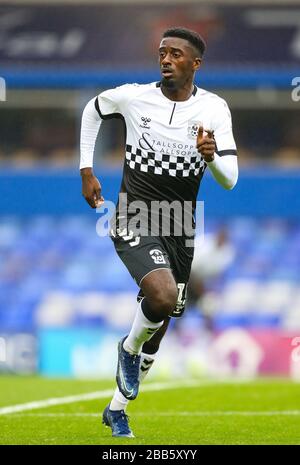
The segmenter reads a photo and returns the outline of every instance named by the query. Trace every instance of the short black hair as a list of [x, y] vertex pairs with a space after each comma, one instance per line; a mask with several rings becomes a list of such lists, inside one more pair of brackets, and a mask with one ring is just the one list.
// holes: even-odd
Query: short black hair
[[186, 40], [191, 43], [190, 44], [194, 46], [199, 53], [202, 58], [206, 48], [206, 44], [203, 38], [196, 32], [183, 27], [174, 27], [166, 30], [163, 34], [163, 38], [170, 37], [176, 37], [181, 38]]

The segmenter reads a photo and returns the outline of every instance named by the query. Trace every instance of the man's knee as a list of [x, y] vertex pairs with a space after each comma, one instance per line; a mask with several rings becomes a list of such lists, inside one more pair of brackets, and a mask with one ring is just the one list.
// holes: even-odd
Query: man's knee
[[147, 304], [152, 312], [157, 315], [162, 319], [166, 318], [171, 313], [175, 307], [177, 302], [178, 294], [177, 286], [174, 278], [170, 270], [162, 269], [164, 270], [158, 270], [148, 275], [141, 283], [142, 290], [147, 300]]
[[168, 286], [166, 287], [162, 286], [158, 287], [155, 293], [154, 293], [148, 298], [148, 302], [150, 306], [153, 311], [161, 311], [164, 315], [168, 316], [172, 311], [176, 305], [178, 292], [176, 286]]
[[176, 305], [178, 294], [176, 283], [171, 281], [163, 281], [154, 286], [152, 290], [147, 297], [147, 302], [152, 312], [153, 312], [157, 315], [160, 315], [162, 319], [163, 319], [170, 315]]

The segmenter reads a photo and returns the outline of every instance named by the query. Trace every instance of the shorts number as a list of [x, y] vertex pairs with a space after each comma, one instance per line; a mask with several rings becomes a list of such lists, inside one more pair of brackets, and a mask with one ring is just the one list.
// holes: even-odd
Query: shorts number
[[181, 315], [183, 312], [185, 307], [186, 297], [186, 283], [177, 283], [178, 292], [178, 296], [176, 306], [172, 313], [172, 316], [176, 317], [181, 316]]
[[184, 283], [177, 283], [178, 290], [178, 294], [177, 305], [184, 305], [185, 303], [186, 298], [185, 297], [185, 290], [186, 284]]

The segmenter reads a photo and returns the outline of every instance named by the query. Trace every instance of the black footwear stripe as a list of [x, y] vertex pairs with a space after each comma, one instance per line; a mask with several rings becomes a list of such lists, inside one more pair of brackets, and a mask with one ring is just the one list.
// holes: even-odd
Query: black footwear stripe
[[154, 361], [155, 360], [148, 360], [144, 359], [142, 363], [147, 366], [147, 365], [151, 366]]
[[151, 368], [149, 367], [145, 367], [141, 366], [140, 368], [142, 372], [143, 371], [144, 372], [149, 370]]

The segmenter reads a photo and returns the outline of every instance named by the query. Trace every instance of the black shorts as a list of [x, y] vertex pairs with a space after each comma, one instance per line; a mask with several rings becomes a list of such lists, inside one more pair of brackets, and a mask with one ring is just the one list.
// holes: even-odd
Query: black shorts
[[[144, 277], [153, 271], [159, 269], [170, 269], [178, 286], [178, 299], [176, 307], [170, 316], [179, 317], [183, 314], [185, 307], [187, 284], [188, 284], [194, 251], [194, 247], [190, 247], [186, 245], [187, 237], [165, 236], [133, 236], [128, 230], [119, 236], [114, 230], [114, 235], [111, 235], [116, 251], [133, 278], [139, 286]], [[138, 295], [138, 301], [144, 296], [141, 290]]]

